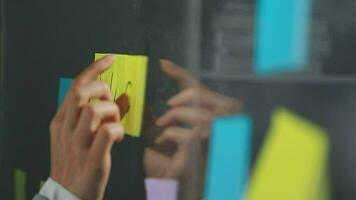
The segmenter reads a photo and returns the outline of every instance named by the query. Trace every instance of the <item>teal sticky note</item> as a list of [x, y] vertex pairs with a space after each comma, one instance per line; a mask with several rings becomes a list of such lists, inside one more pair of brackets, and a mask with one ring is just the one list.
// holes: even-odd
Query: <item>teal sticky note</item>
[[248, 177], [250, 162], [251, 147], [252, 121], [250, 117], [246, 115], [240, 115], [238, 116], [219, 118], [214, 121], [210, 138], [208, 164], [205, 188], [205, 200], [239, 200], [243, 198]]
[[275, 74], [302, 70], [309, 62], [310, 24], [311, 20], [311, 10], [312, 4], [311, 0], [257, 0], [257, 10], [256, 33], [254, 66], [256, 74]]
[[63, 102], [66, 95], [73, 81], [73, 79], [65, 78], [60, 78], [59, 85], [58, 103], [58, 105], [57, 103], [58, 107], [59, 108]]

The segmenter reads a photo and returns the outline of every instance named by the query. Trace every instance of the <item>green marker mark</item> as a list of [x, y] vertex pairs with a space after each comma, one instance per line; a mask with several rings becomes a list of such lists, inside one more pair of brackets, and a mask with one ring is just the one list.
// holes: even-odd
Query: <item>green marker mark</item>
[[26, 187], [27, 175], [24, 171], [19, 169], [15, 169], [14, 172], [14, 199], [17, 200], [26, 200]]

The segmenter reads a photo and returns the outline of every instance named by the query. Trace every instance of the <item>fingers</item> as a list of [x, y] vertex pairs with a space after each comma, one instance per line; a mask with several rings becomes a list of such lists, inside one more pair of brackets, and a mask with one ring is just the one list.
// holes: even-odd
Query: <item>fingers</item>
[[200, 86], [196, 87], [191, 87], [179, 93], [168, 100], [168, 104], [171, 106], [177, 106], [194, 105], [198, 104], [204, 106], [215, 106], [215, 105], [220, 103], [219, 99], [217, 97], [216, 99], [216, 94]]
[[118, 123], [106, 123], [101, 126], [100, 127], [95, 137], [93, 144], [91, 148], [91, 151], [95, 160], [97, 161], [103, 159], [104, 156], [110, 154], [113, 144], [117, 142], [122, 141], [124, 137], [124, 130], [122, 126]]
[[180, 66], [168, 60], [162, 59], [161, 58], [160, 65], [161, 63], [161, 68], [165, 74], [174, 80], [178, 82], [178, 83], [181, 87], [185, 88], [197, 85], [199, 85], [199, 81], [191, 74]]
[[169, 167], [172, 162], [171, 158], [167, 155], [166, 155], [155, 149], [146, 147], [144, 151], [144, 161], [143, 159], [145, 173], [148, 178], [152, 177], [153, 178], [166, 178], [165, 175], [165, 170], [169, 169]]
[[176, 95], [169, 99], [168, 104], [173, 107], [182, 106], [193, 105], [197, 105], [205, 107], [210, 108], [214, 111], [216, 111], [215, 114], [222, 115], [240, 111], [243, 108], [240, 102], [230, 97], [224, 96], [201, 86], [197, 87], [192, 87], [185, 90]]
[[[97, 80], [98, 75], [108, 68], [113, 61], [113, 56], [108, 56], [94, 63], [81, 74], [72, 84], [58, 113], [52, 121], [50, 126], [51, 134], [51, 169], [50, 176], [64, 187], [69, 188], [75, 194], [83, 199], [103, 199], [104, 194], [110, 173], [111, 163], [111, 148], [114, 143], [123, 139], [124, 131], [119, 123], [120, 119], [119, 109], [117, 105], [111, 101], [111, 94], [109, 86], [103, 82]], [[93, 99], [101, 99], [102, 101], [89, 102]]]
[[67, 103], [67, 107], [64, 120], [65, 126], [66, 129], [70, 131], [70, 130], [74, 130], [78, 120], [80, 111], [84, 105], [88, 104], [89, 100], [98, 98], [104, 100], [111, 100], [111, 92], [109, 86], [103, 82], [99, 81], [95, 81], [87, 84], [74, 86], [70, 89], [68, 96]]
[[[96, 79], [99, 74], [103, 72], [110, 67], [110, 65], [114, 60], [115, 57], [112, 55], [108, 55], [90, 65], [87, 69], [80, 74], [73, 83], [74, 88], [75, 87], [85, 84], [91, 81]], [[61, 107], [58, 112], [58, 113], [60, 117], [64, 117], [65, 111], [67, 108], [67, 104], [71, 102], [70, 101], [67, 94], [65, 98], [63, 103]]]
[[170, 127], [166, 129], [165, 129], [163, 133], [156, 139], [156, 143], [158, 144], [162, 144], [171, 142], [177, 144], [177, 150], [174, 155], [173, 159], [171, 162], [170, 170], [168, 170], [164, 176], [164, 177], [169, 178], [178, 178], [182, 173], [184, 171], [188, 164], [189, 156], [192, 152], [191, 149], [198, 140], [195, 136], [196, 134], [193, 133], [191, 129], [182, 128], [178, 127]]
[[98, 102], [94, 104], [89, 104], [85, 105], [81, 112], [79, 120], [75, 132], [75, 136], [79, 141], [80, 143], [85, 144], [90, 144], [90, 142], [93, 138], [95, 133], [103, 122], [114, 122], [119, 123], [120, 119], [119, 109], [115, 103], [108, 101], [101, 101], [103, 102]]
[[115, 102], [119, 108], [121, 117], [122, 120], [126, 114], [129, 110], [130, 106], [129, 100], [129, 96], [126, 94], [121, 94], [123, 95], [119, 96]]
[[201, 125], [205, 126], [209, 126], [210, 123], [214, 116], [213, 113], [206, 109], [203, 109], [195, 107], [177, 107], [170, 110], [160, 117], [156, 122], [157, 126], [167, 126], [176, 122], [185, 123], [192, 125], [201, 126]]
[[192, 141], [192, 137], [194, 136], [191, 129], [184, 128], [178, 127], [170, 127], [166, 129], [165, 129], [161, 135], [155, 140], [155, 143], [160, 144], [169, 143], [167, 142], [172, 142], [179, 145], [180, 144], [185, 144], [191, 141]]
[[85, 84], [94, 80], [96, 80], [100, 73], [104, 72], [107, 68], [108, 69], [115, 59], [116, 58], [112, 55], [110, 55], [103, 57], [104, 58], [98, 60], [92, 64], [84, 71], [80, 74], [76, 80], [77, 83], [80, 84]]
[[220, 94], [203, 87], [199, 86], [200, 87], [192, 87], [185, 90], [176, 95], [169, 99], [168, 104], [173, 107], [182, 106], [200, 106], [205, 107], [211, 110], [216, 115], [224, 115], [235, 114], [242, 111], [243, 107], [241, 102], [233, 98], [226, 96]]

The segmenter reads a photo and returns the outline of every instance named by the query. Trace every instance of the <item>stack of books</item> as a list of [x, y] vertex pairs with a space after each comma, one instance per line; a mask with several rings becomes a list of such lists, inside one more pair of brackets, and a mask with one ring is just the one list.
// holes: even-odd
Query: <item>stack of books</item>
[[[253, 74], [254, 47], [256, 24], [256, 7], [254, 3], [228, 2], [224, 5], [223, 9], [214, 16], [212, 24], [213, 36], [213, 72], [221, 74], [227, 74], [231, 75], [235, 74], [240, 76]], [[328, 25], [326, 21], [319, 10], [315, 8], [313, 14], [313, 19], [311, 20], [310, 49], [310, 62], [306, 69], [302, 74], [314, 76], [321, 74], [324, 59], [330, 52], [330, 38], [328, 32]]]

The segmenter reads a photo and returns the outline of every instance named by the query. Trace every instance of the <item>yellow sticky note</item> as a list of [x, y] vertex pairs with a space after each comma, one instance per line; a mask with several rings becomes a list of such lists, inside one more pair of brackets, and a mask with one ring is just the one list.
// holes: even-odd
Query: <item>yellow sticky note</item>
[[279, 200], [309, 200], [322, 199], [320, 195], [327, 197], [326, 191], [320, 191], [322, 190], [326, 169], [328, 153], [328, 139], [324, 130], [316, 125], [292, 113], [285, 109], [281, 108], [275, 111], [272, 116], [272, 123], [266, 140], [260, 153], [254, 169], [247, 193], [247, 200], [264, 200], [268, 199]]
[[324, 170], [324, 175], [321, 180], [320, 187], [316, 198], [314, 199], [317, 200], [327, 200], [331, 199], [331, 192], [330, 179], [329, 174], [325, 171]]
[[[121, 95], [125, 93], [129, 96], [130, 107], [128, 112], [122, 120], [122, 124], [125, 130], [125, 133], [131, 136], [135, 137], [139, 137], [140, 135], [143, 117], [145, 96], [146, 82], [148, 59], [146, 56], [131, 55], [127, 55], [115, 54], [115, 60], [111, 67], [103, 73], [99, 75], [98, 79], [106, 82], [110, 86], [114, 101]], [[95, 61], [103, 57], [108, 54], [101, 54], [97, 53], [95, 56]]]
[[14, 172], [14, 199], [17, 200], [25, 200], [26, 198], [26, 189], [27, 175], [25, 171], [19, 169], [15, 169]]

